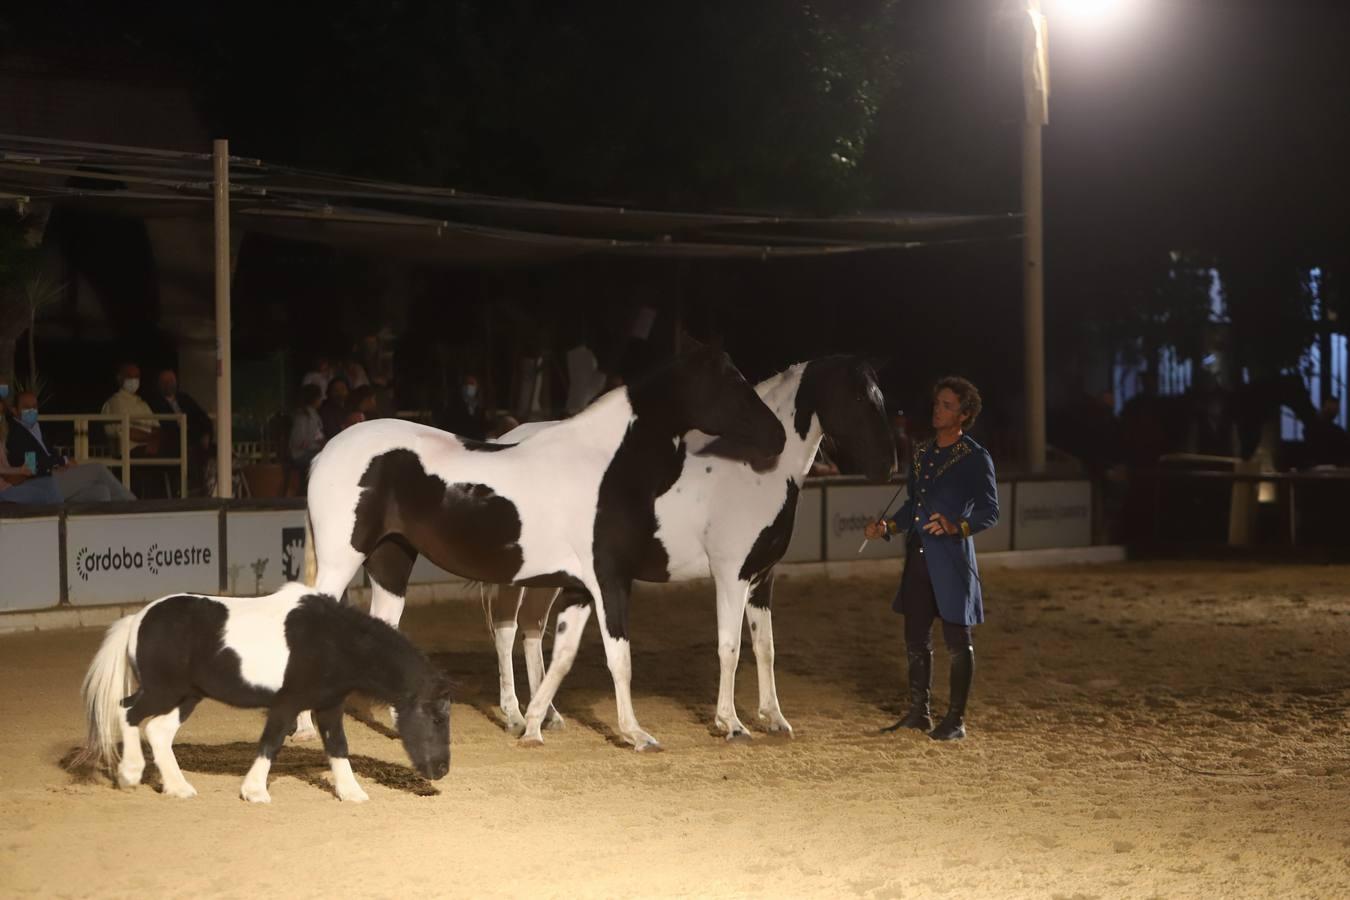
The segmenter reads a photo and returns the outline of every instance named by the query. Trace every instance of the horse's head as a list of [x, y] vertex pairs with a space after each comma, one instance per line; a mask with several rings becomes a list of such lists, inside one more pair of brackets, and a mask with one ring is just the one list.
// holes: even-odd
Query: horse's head
[[441, 673], [429, 667], [428, 673], [412, 696], [396, 707], [399, 734], [405, 749], [416, 770], [425, 777], [434, 780], [444, 777], [448, 773], [450, 762], [450, 683]]
[[662, 412], [676, 435], [696, 430], [717, 438], [703, 451], [758, 465], [772, 459], [782, 452], [786, 436], [783, 426], [733, 364], [726, 353], [715, 347], [699, 347], [674, 361], [661, 380], [664, 384], [656, 401], [631, 393], [636, 410], [641, 416], [643, 404], [659, 404], [665, 408]]
[[888, 479], [895, 461], [895, 442], [873, 366], [860, 356], [840, 355], [819, 359], [806, 364], [797, 395], [797, 407], [794, 426], [803, 437], [808, 433], [813, 413], [818, 417], [824, 434], [832, 439], [835, 457], [842, 470], [859, 472], [871, 481], [882, 482]]

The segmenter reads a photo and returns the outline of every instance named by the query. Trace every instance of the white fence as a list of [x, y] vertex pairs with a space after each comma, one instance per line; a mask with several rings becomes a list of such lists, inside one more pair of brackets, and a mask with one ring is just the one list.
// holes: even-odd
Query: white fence
[[[186, 496], [188, 480], [187, 473], [188, 441], [186, 416], [180, 413], [140, 416], [101, 414], [43, 414], [39, 416], [39, 424], [60, 423], [71, 423], [73, 430], [72, 444], [67, 445], [59, 440], [47, 440], [48, 446], [59, 450], [70, 450], [69, 456], [77, 463], [93, 463], [119, 469], [122, 484], [130, 489], [132, 466], [154, 468], [175, 467], [179, 469], [179, 497]], [[132, 426], [142, 421], [177, 422], [179, 442], [177, 457], [132, 457], [132, 441], [126, 439]], [[99, 443], [103, 436], [97, 433], [98, 429], [117, 430], [121, 437], [119, 455], [107, 454], [107, 445]], [[23, 461], [11, 461], [11, 465], [18, 465]], [[95, 436], [91, 442], [91, 430]]]
[[[155, 501], [77, 506], [62, 510], [0, 507], [0, 570], [6, 573], [6, 585], [0, 593], [0, 612], [56, 607], [138, 603], [180, 590], [245, 595], [262, 594], [302, 575], [305, 534], [303, 500], [235, 500]], [[894, 497], [890, 513], [905, 499], [904, 491], [896, 498], [896, 485], [868, 485], [851, 478], [809, 481], [799, 496], [795, 530], [783, 562], [841, 561], [902, 556], [903, 541], [869, 541], [859, 554], [863, 527]], [[1092, 492], [1088, 481], [1013, 479], [997, 484], [1002, 514], [998, 526], [975, 536], [980, 552], [1081, 547], [1091, 543]], [[420, 558], [411, 578], [417, 584], [458, 580]], [[363, 572], [351, 584], [364, 584]]]

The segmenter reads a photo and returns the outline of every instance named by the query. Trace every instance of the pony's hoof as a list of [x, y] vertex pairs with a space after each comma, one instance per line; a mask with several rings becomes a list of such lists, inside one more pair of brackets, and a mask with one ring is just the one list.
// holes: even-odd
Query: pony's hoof
[[353, 786], [344, 790], [340, 788], [337, 792], [337, 796], [339, 800], [345, 803], [354, 803], [356, 804], [368, 802], [370, 798], [359, 786]]
[[742, 729], [737, 729], [728, 732], [725, 736], [726, 741], [732, 743], [748, 743], [753, 740], [752, 736], [748, 730]]
[[249, 785], [244, 785], [241, 789], [240, 794], [241, 798], [246, 801], [252, 803], [271, 803], [270, 795], [265, 787], [261, 788], [257, 788]]
[[505, 731], [513, 737], [519, 738], [524, 735], [527, 726], [523, 720], [517, 721], [507, 720], [504, 724]]
[[192, 785], [184, 781], [181, 785], [171, 786], [165, 784], [161, 792], [166, 796], [184, 799], [196, 797], [198, 793]]
[[542, 735], [536, 733], [532, 734], [527, 733], [523, 735], [518, 739], [517, 744], [520, 747], [530, 749], [544, 746]]
[[544, 721], [543, 728], [550, 730], [562, 730], [565, 726], [565, 720], [555, 709], [551, 709]]
[[780, 714], [769, 715], [761, 712], [759, 717], [765, 729], [769, 734], [791, 738], [795, 736], [792, 727], [784, 717]]
[[142, 769], [124, 771], [119, 769], [117, 773], [117, 784], [119, 788], [126, 789], [131, 789], [139, 786], [141, 782], [143, 771]]

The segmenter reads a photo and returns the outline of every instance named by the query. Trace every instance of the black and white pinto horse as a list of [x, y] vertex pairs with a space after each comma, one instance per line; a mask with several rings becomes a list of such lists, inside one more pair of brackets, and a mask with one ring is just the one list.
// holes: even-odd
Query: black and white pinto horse
[[301, 710], [314, 709], [339, 800], [361, 803], [369, 799], [352, 774], [342, 720], [343, 700], [357, 690], [391, 704], [399, 713], [400, 737], [415, 768], [427, 778], [442, 778], [449, 769], [449, 682], [396, 628], [294, 582], [271, 595], [254, 598], [230, 598], [188, 594], [167, 595], [111, 625], [85, 677], [83, 693], [88, 723], [87, 758], [96, 757], [116, 773], [120, 787], [139, 785], [145, 765], [138, 728], [143, 725], [167, 795], [184, 798], [197, 795], [182, 773], [171, 748], [174, 735], [203, 697], [238, 707], [268, 709], [258, 756], [241, 785], [241, 797], [250, 802], [271, 802], [266, 783], [271, 764]]
[[[877, 482], [889, 478], [896, 452], [881, 393], [870, 365], [856, 356], [834, 356], [796, 365], [760, 383], [755, 389], [786, 429], [787, 443], [771, 468], [760, 471], [745, 463], [717, 457], [687, 456], [681, 476], [656, 501], [658, 528], [644, 557], [653, 564], [638, 572], [638, 580], [659, 582], [688, 580], [711, 575], [715, 582], [720, 679], [715, 724], [729, 739], [750, 737], [735, 710], [734, 686], [741, 645], [741, 618], [747, 619], [757, 662], [759, 689], [759, 718], [769, 732], [791, 735], [792, 729], [782, 713], [776, 690], [771, 606], [774, 568], [790, 544], [799, 492], [824, 435], [830, 437], [837, 461]], [[543, 674], [542, 633], [558, 591], [523, 587], [513, 602], [499, 590], [492, 591], [489, 608], [499, 659], [501, 708], [509, 728], [519, 733], [527, 728], [515, 691], [512, 652], [519, 619], [525, 621], [524, 650], [532, 698], [540, 693]], [[549, 672], [570, 670], [590, 608], [573, 604], [560, 612]], [[503, 442], [528, 438], [558, 423], [527, 423], [500, 438]], [[562, 718], [550, 708], [544, 727], [558, 727]], [[386, 609], [372, 607], [372, 613], [397, 624]]]
[[[640, 726], [632, 708], [627, 606], [633, 577], [665, 562], [646, 558], [661, 546], [651, 540], [657, 529], [655, 502], [678, 478], [687, 457], [682, 435], [697, 429], [725, 443], [723, 451], [762, 464], [781, 453], [786, 439], [783, 426], [720, 349], [700, 348], [660, 368], [638, 384], [612, 390], [575, 417], [519, 445], [479, 443], [403, 420], [377, 420], [345, 429], [326, 446], [312, 466], [308, 490], [309, 555], [306, 574], [321, 592], [340, 594], [363, 563], [372, 579], [372, 606], [389, 622], [400, 618], [409, 576], [419, 552], [444, 570], [484, 583], [562, 588], [574, 602], [595, 605], [615, 689], [620, 734], [640, 751], [660, 747]], [[535, 736], [550, 704], [545, 700], [527, 712]]]

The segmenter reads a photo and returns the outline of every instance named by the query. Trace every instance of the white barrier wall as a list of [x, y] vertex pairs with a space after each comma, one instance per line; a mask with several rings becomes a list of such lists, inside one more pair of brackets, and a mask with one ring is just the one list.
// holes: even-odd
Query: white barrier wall
[[0, 519], [0, 611], [13, 611], [46, 608], [56, 605], [60, 601], [59, 517]]
[[[907, 499], [907, 490], [902, 490], [897, 497], [895, 485], [832, 485], [825, 490], [826, 517], [825, 524], [825, 536], [826, 560], [835, 561], [900, 557], [904, 554], [903, 540], [880, 540], [868, 541], [860, 554], [859, 549], [864, 540], [864, 528], [868, 522], [875, 521], [885, 508], [888, 516], [893, 514]], [[886, 509], [886, 504], [893, 496], [895, 501]]]
[[824, 496], [821, 490], [808, 488], [801, 491], [798, 496], [794, 528], [791, 540], [783, 558], [783, 562], [817, 561], [821, 559], [821, 520], [824, 503]]
[[218, 593], [220, 573], [219, 512], [205, 511], [110, 515], [72, 516], [67, 519], [66, 577], [69, 602], [74, 605], [94, 605], [145, 601], [176, 592]]
[[[247, 595], [271, 592], [286, 580], [303, 578], [304, 509], [231, 508], [101, 515], [73, 513], [66, 516], [64, 585], [61, 568], [61, 517], [0, 518], [0, 612], [58, 606], [63, 588], [68, 602], [75, 605], [130, 604], [181, 591], [218, 593]], [[903, 557], [903, 540], [868, 541], [859, 554], [864, 526], [886, 508], [889, 515], [906, 499], [904, 490], [897, 497], [895, 486], [813, 481], [799, 494], [794, 531], [783, 562], [841, 561]], [[979, 552], [1081, 547], [1091, 545], [1091, 486], [1087, 481], [1025, 480], [997, 484], [1002, 516], [998, 525], [975, 537]], [[419, 557], [410, 579], [414, 583], [463, 582]], [[351, 586], [365, 584], [364, 572], [357, 571]]]
[[1022, 481], [1016, 485], [1014, 550], [1083, 547], [1091, 544], [1091, 484], [1085, 481]]

